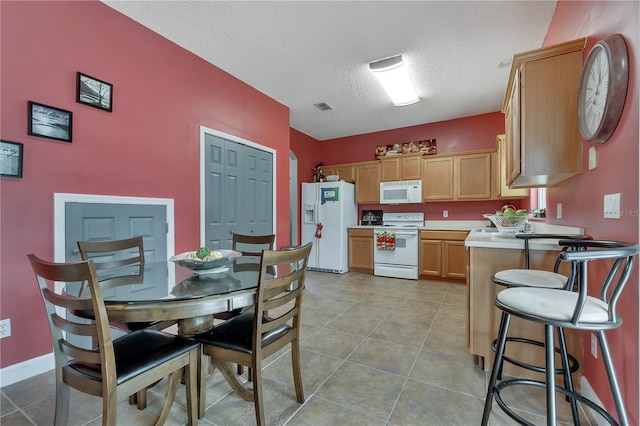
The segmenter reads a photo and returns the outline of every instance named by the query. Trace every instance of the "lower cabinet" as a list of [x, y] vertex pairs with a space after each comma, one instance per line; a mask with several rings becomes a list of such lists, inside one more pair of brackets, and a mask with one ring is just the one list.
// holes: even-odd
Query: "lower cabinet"
[[421, 278], [427, 278], [444, 279], [456, 281], [465, 282], [466, 278], [466, 251], [464, 243], [468, 233], [467, 231], [420, 231], [419, 254], [419, 274]]
[[373, 229], [368, 228], [364, 229], [349, 229], [349, 270], [368, 273], [373, 273], [374, 269], [373, 251], [374, 249], [374, 237]]

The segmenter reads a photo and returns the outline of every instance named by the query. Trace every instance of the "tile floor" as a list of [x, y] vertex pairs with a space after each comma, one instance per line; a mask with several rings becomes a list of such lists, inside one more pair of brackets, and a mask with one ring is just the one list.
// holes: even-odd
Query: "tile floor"
[[[460, 284], [421, 280], [417, 281], [382, 278], [353, 272], [342, 275], [309, 272], [303, 304], [301, 353], [305, 396], [305, 404], [296, 404], [289, 353], [275, 354], [263, 368], [266, 420], [268, 425], [479, 425], [481, 420], [487, 375], [475, 366], [466, 346], [466, 287]], [[55, 382], [53, 372], [47, 373], [1, 388], [0, 424], [5, 425], [53, 425], [55, 399]], [[233, 392], [217, 371], [207, 382], [207, 410], [199, 425], [255, 425], [253, 404], [242, 400]], [[544, 390], [514, 388], [508, 402], [533, 424], [544, 424]], [[119, 408], [119, 425], [150, 424], [162, 401], [163, 381], [149, 392], [147, 409], [140, 411], [123, 399]], [[74, 425], [100, 425], [101, 399], [72, 391], [71, 417]], [[180, 388], [167, 425], [185, 425], [186, 419], [184, 390]], [[490, 425], [511, 425], [515, 423], [494, 404]], [[560, 422], [571, 423], [570, 411], [559, 397]], [[583, 411], [584, 424], [591, 424]]]

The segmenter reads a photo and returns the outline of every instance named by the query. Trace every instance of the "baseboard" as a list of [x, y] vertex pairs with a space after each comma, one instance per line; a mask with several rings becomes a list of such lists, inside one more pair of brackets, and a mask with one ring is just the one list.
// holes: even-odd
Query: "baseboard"
[[0, 387], [4, 387], [12, 384], [35, 376], [53, 369], [55, 365], [55, 362], [53, 352], [34, 358], [0, 369]]
[[[586, 378], [582, 375], [580, 382], [581, 387], [579, 392], [585, 397], [592, 401], [600, 407], [604, 407], [601, 401], [591, 386]], [[591, 418], [595, 420], [598, 426], [605, 426], [609, 424], [602, 416], [598, 414], [590, 408], [586, 407], [584, 408], [590, 410]]]

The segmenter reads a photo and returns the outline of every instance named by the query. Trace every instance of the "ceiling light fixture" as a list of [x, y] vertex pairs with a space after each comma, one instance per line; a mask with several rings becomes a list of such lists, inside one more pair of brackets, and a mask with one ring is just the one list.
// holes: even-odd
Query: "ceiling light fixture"
[[419, 101], [416, 91], [410, 79], [406, 68], [402, 59], [402, 55], [395, 56], [369, 63], [369, 66], [379, 80], [395, 106], [404, 106], [413, 104]]

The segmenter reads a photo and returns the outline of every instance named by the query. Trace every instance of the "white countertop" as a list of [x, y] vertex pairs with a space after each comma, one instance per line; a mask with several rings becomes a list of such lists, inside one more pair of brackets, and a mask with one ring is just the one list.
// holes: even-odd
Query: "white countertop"
[[[524, 241], [513, 236], [507, 236], [499, 234], [495, 228], [488, 228], [484, 227], [475, 229], [470, 232], [465, 241], [465, 247], [477, 247], [507, 249], [524, 249]], [[533, 222], [534, 232], [544, 234], [584, 234], [584, 229], [576, 227], [552, 225], [544, 223]], [[531, 250], [561, 250], [561, 246], [558, 245], [558, 239], [531, 239], [529, 246]]]
[[[423, 227], [419, 227], [420, 230], [437, 230], [460, 231], [471, 231], [472, 229], [481, 228], [489, 225], [491, 221], [485, 220], [472, 221], [450, 220], [426, 220]], [[380, 226], [366, 225], [355, 225], [347, 227], [349, 228], [372, 229]]]

